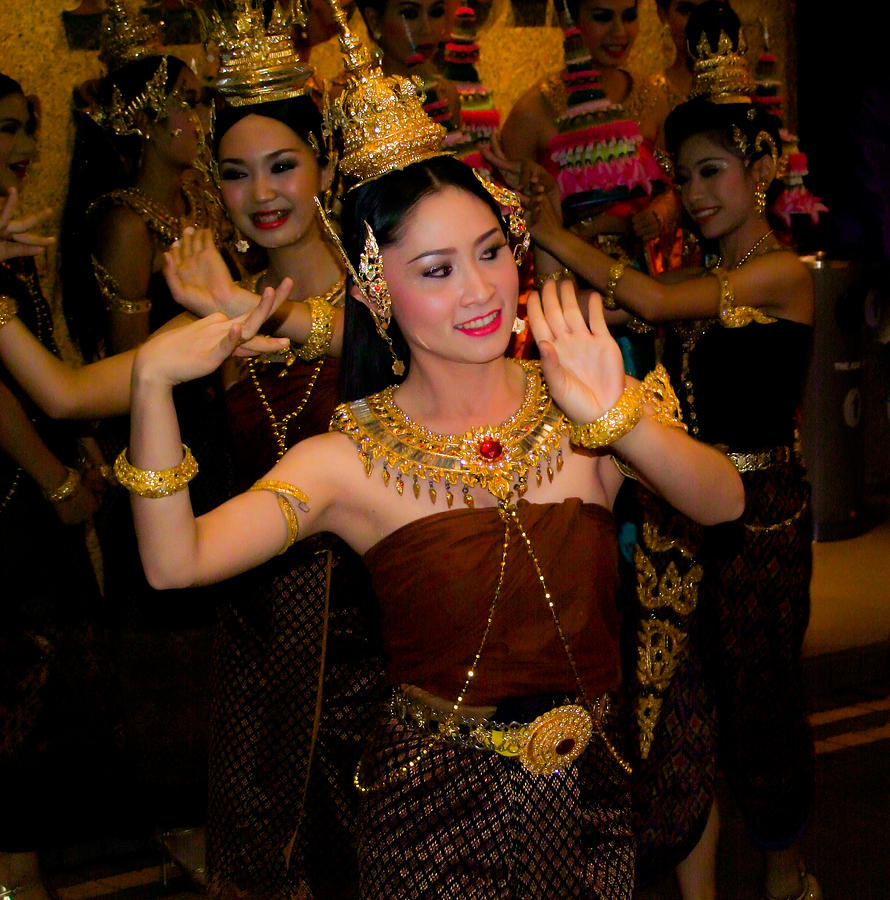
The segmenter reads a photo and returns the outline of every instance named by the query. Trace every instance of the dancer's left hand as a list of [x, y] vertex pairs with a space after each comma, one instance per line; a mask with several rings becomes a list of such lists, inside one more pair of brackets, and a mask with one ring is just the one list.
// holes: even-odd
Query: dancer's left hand
[[18, 257], [35, 256], [45, 252], [46, 248], [56, 243], [54, 237], [35, 234], [32, 230], [45, 222], [52, 214], [52, 210], [47, 208], [36, 214], [18, 219], [12, 219], [18, 200], [16, 188], [10, 188], [8, 194], [0, 212], [0, 261]]
[[550, 280], [543, 287], [541, 294], [533, 291], [528, 300], [528, 313], [533, 335], [540, 350], [542, 368], [555, 402], [573, 422], [591, 422], [616, 404], [625, 386], [625, 375], [621, 351], [605, 325], [600, 295], [592, 291], [588, 303], [588, 323], [584, 319], [576, 297], [574, 285], [569, 279], [557, 282]]

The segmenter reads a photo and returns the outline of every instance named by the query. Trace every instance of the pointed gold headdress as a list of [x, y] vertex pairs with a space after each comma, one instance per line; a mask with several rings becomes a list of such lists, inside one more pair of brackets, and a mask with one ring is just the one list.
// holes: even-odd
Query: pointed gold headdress
[[213, 11], [211, 18], [211, 30], [219, 48], [220, 64], [215, 83], [216, 88], [231, 106], [241, 106], [296, 97], [306, 93], [313, 70], [298, 54], [293, 43], [293, 28], [305, 26], [307, 19], [301, 0], [274, 1], [268, 25], [265, 21], [262, 0], [236, 0], [229, 12]]
[[344, 13], [337, 0], [329, 0], [336, 21], [340, 30], [340, 48], [344, 58], [346, 85], [343, 91], [329, 106], [327, 112], [328, 124], [340, 137], [340, 172], [352, 187], [408, 165], [443, 153], [441, 147], [445, 134], [445, 128], [432, 120], [423, 109], [419, 82], [402, 76], [385, 76], [379, 65], [373, 62], [369, 51], [349, 28]]
[[161, 29], [161, 25], [153, 23], [140, 13], [129, 13], [125, 5], [119, 0], [108, 0], [101, 27], [99, 59], [110, 73], [125, 64], [149, 56], [162, 55], [164, 51]]
[[745, 56], [747, 48], [744, 36], [740, 29], [737, 48], [728, 33], [721, 29], [716, 48], [711, 45], [705, 33], [702, 34], [696, 47], [688, 47], [693, 61], [693, 85], [688, 99], [704, 96], [712, 102], [720, 104], [737, 103], [750, 103], [756, 86]]

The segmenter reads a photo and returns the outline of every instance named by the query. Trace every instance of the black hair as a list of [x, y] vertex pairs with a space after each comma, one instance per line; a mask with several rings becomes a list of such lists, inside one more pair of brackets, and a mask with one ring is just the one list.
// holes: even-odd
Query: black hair
[[23, 89], [18, 81], [4, 74], [0, 73], [0, 99], [17, 94], [25, 98], [28, 111], [28, 118], [24, 124], [24, 128], [26, 133], [31, 136], [35, 136], [39, 122], [38, 111], [34, 99], [30, 97], [25, 96]]
[[[355, 188], [345, 195], [342, 211], [343, 246], [352, 265], [357, 271], [367, 235], [365, 223], [370, 226], [381, 249], [399, 240], [406, 217], [421, 199], [449, 186], [464, 190], [486, 203], [493, 211], [506, 237], [507, 231], [498, 205], [477, 178], [471, 167], [453, 157], [442, 155], [412, 164]], [[343, 357], [341, 361], [341, 398], [350, 401], [380, 390], [398, 380], [392, 373], [392, 358], [388, 347], [377, 334], [369, 310], [347, 290]], [[410, 360], [408, 348], [394, 318], [390, 321], [389, 332], [397, 355], [409, 368]]]
[[301, 95], [297, 97], [242, 106], [233, 106], [221, 103], [217, 108], [213, 132], [213, 155], [218, 158], [220, 141], [226, 132], [240, 120], [250, 115], [257, 115], [276, 120], [284, 124], [297, 134], [313, 151], [322, 167], [328, 164], [329, 157], [323, 134], [322, 116], [315, 102], [307, 95]]
[[[60, 235], [60, 272], [63, 310], [70, 334], [85, 360], [92, 360], [102, 355], [106, 326], [105, 305], [95, 282], [91, 261], [95, 236], [86, 214], [92, 203], [101, 196], [131, 184], [137, 173], [143, 139], [138, 135], [117, 136], [102, 128], [86, 114], [85, 98], [75, 90], [75, 134]], [[166, 94], [171, 93], [187, 64], [173, 56], [152, 55], [126, 64], [108, 74], [94, 88], [93, 101], [106, 107], [110, 105], [116, 90], [127, 103], [140, 95], [166, 58], [167, 63]], [[151, 121], [157, 117], [156, 111], [146, 110], [146, 115]]]
[[[564, 6], [567, 8], [570, 15], [573, 21], [577, 22], [578, 17], [583, 0], [564, 0], [564, 2], [560, 2], [557, 0], [556, 5], [557, 12]], [[634, 6], [639, 6], [639, 0], [634, 0]]]

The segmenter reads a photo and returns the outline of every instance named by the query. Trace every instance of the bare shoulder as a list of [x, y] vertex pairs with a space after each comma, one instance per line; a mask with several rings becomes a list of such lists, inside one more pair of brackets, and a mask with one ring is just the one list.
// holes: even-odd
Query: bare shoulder
[[752, 260], [745, 268], [749, 269], [748, 275], [761, 290], [764, 300], [762, 304], [768, 312], [773, 312], [784, 318], [807, 323], [812, 323], [814, 289], [813, 278], [809, 269], [797, 254], [789, 250], [777, 250]]

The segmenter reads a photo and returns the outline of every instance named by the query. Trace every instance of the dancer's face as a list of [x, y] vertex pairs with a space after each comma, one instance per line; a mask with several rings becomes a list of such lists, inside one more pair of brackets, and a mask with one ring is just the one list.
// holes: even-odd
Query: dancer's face
[[658, 14], [660, 19], [667, 27], [679, 54], [686, 56], [686, 44], [685, 29], [692, 10], [706, 0], [671, 0], [669, 5], [666, 9], [658, 5]]
[[518, 305], [518, 270], [499, 222], [489, 206], [473, 194], [451, 185], [423, 197], [404, 218], [397, 241], [383, 248], [384, 273], [392, 296], [392, 312], [411, 350], [412, 362], [432, 357], [459, 362], [483, 363], [504, 354]]
[[722, 237], [734, 231], [750, 217], [755, 215], [754, 189], [757, 173], [747, 167], [740, 157], [722, 145], [712, 134], [700, 133], [689, 137], [681, 143], [678, 154], [675, 184], [679, 185], [683, 206], [699, 227], [704, 238], [712, 239]]
[[36, 143], [32, 115], [25, 97], [18, 93], [11, 93], [0, 99], [0, 196], [6, 196], [12, 186], [20, 192], [32, 161], [36, 153]]
[[382, 10], [367, 7], [365, 14], [369, 29], [385, 55], [404, 66], [416, 65], [432, 57], [440, 43], [448, 38], [451, 21], [451, 0], [386, 0]]
[[578, 15], [576, 24], [589, 51], [595, 68], [619, 68], [626, 64], [628, 55], [639, 31], [637, 4], [636, 0], [582, 0], [578, 10]]
[[252, 113], [236, 122], [222, 137], [219, 147], [219, 168], [223, 198], [232, 220], [244, 235], [267, 249], [297, 244], [317, 233], [314, 198], [326, 185], [327, 172], [320, 167], [315, 153], [295, 131], [279, 120]]

